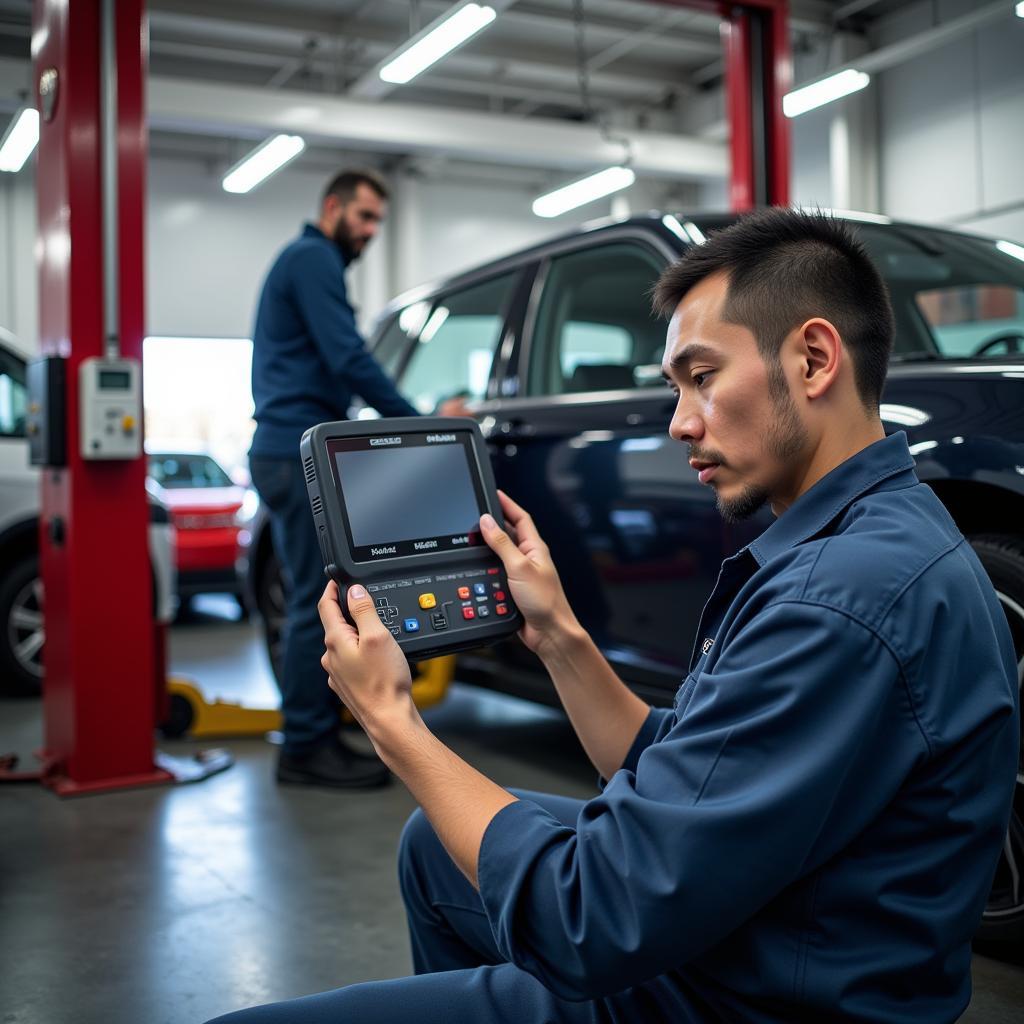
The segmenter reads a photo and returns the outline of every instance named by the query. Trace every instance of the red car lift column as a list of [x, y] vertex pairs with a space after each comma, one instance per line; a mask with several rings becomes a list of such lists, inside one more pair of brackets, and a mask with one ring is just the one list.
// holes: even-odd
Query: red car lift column
[[[32, 46], [36, 102], [41, 115], [37, 173], [39, 231], [40, 343], [43, 355], [65, 356], [67, 466], [43, 469], [40, 551], [45, 595], [44, 782], [61, 795], [171, 781], [171, 775], [154, 767], [153, 618], [144, 457], [105, 461], [85, 460], [80, 451], [79, 367], [85, 358], [117, 354], [126, 359], [140, 359], [143, 333], [143, 229], [146, 140], [143, 97], [146, 40], [142, 0], [115, 0], [98, 0], [34, 0]], [[104, 214], [118, 207], [104, 239]]]
[[734, 4], [717, 0], [660, 0], [668, 4], [719, 14], [723, 18], [722, 33], [726, 71], [727, 108], [730, 126], [731, 169], [730, 203], [733, 210], [742, 211], [765, 205], [789, 205], [790, 146], [788, 122], [782, 111], [782, 97], [791, 88], [792, 70], [788, 36], [788, 0], [742, 0]]

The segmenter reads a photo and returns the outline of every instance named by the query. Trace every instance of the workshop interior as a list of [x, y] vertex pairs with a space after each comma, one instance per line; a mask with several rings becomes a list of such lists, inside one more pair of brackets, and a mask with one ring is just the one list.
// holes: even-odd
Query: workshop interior
[[[1024, 650], [1024, 1], [976, 0], [0, 0], [0, 1017], [11, 1024], [200, 1023], [258, 1006], [290, 1007], [260, 1020], [324, 1021], [303, 997], [435, 974], [409, 922], [410, 836], [424, 819], [479, 897], [488, 944], [477, 971], [513, 964], [567, 1015], [493, 992], [503, 1011], [382, 988], [380, 1019], [722, 1021], [1024, 1021], [1024, 769], [1019, 708]], [[671, 815], [651, 780], [666, 759], [635, 715], [696, 735], [738, 698], [728, 689], [753, 623], [711, 629], [720, 600], [739, 602], [771, 571], [770, 541], [829, 478], [780, 505], [765, 491], [741, 516], [722, 498], [746, 465], [736, 437], [759, 446], [750, 480], [806, 447], [777, 439], [788, 419], [772, 360], [739, 298], [701, 314], [731, 337], [750, 336], [747, 364], [769, 370], [755, 398], [727, 399], [735, 359], [689, 377], [705, 357], [672, 349], [706, 270], [671, 294], [671, 275], [771, 208], [841, 231], [876, 272], [892, 332], [871, 414], [876, 445], [905, 445], [905, 473], [964, 567], [934, 620], [914, 619], [922, 651], [939, 651], [957, 629], [1002, 667], [1004, 731], [964, 763], [927, 707], [929, 685], [885, 626], [872, 656], [829, 671], [855, 690], [884, 659], [900, 662], [892, 697], [918, 729], [913, 765], [890, 793], [858, 779], [860, 721], [838, 697], [807, 742], [749, 770], [741, 794], [802, 772], [813, 747], [851, 750], [796, 874], [741, 912], [744, 884], [722, 897], [727, 933], [683, 913], [651, 928], [679, 934], [680, 962], [651, 954], [629, 978], [695, 978], [690, 1004], [601, 989], [602, 960], [583, 994], [542, 963], [540, 935], [565, 928], [586, 958], [585, 906], [598, 902], [611, 948], [643, 947], [646, 899], [686, 908], [661, 872], [687, 845], [661, 857]], [[821, 588], [840, 602], [863, 574], [869, 598], [821, 648], [809, 638], [807, 667], [900, 602], [921, 552], [907, 543], [885, 564], [853, 559]], [[716, 726], [712, 759], [677, 765], [697, 837], [702, 814], [742, 817], [744, 799], [715, 801], [751, 719]], [[857, 808], [871, 805], [875, 823], [938, 770], [975, 772], [963, 803], [917, 802], [880, 855]], [[619, 700], [597, 731], [633, 727], [609, 772], [567, 687], [615, 685]], [[731, 839], [720, 859], [749, 857], [743, 877], [782, 878], [783, 816]], [[950, 723], [982, 705], [986, 673], [980, 660], [948, 681]], [[512, 824], [519, 810], [538, 792], [580, 801], [579, 821]], [[805, 302], [802, 262], [758, 295], [756, 317]], [[929, 842], [960, 835], [979, 845], [969, 876], [953, 880]], [[742, 933], [822, 872], [780, 931]], [[868, 898], [873, 863], [911, 864], [923, 848], [911, 895], [898, 875]], [[806, 711], [795, 696], [763, 709], [778, 737]], [[538, 851], [528, 870], [489, 852], [503, 835]], [[563, 907], [541, 887], [541, 869], [560, 856], [559, 884], [579, 886]], [[874, 299], [863, 290], [825, 333], [837, 338]], [[942, 990], [893, 965], [913, 945], [913, 965], [950, 981]], [[798, 538], [824, 547], [845, 503]], [[849, 897], [854, 930], [836, 928], [822, 907]], [[770, 987], [771, 962], [793, 955], [785, 998]], [[616, 886], [584, 870], [601, 840]], [[827, 871], [846, 857], [850, 889], [836, 897]], [[834, 375], [851, 382], [860, 365], [846, 347]], [[547, 640], [566, 624], [579, 659]], [[467, 873], [460, 846], [482, 808]], [[830, 447], [861, 458], [852, 428]], [[811, 305], [784, 329], [828, 319]], [[418, 738], [400, 749], [396, 721]]]

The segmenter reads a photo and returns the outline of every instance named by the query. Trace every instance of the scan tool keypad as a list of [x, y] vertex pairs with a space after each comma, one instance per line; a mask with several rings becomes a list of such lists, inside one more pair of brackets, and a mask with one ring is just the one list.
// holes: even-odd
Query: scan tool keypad
[[492, 567], [380, 582], [366, 585], [380, 618], [395, 638], [406, 635], [438, 633], [458, 629], [471, 629], [478, 621], [487, 622], [493, 617], [505, 617], [511, 613], [507, 582], [502, 569]]

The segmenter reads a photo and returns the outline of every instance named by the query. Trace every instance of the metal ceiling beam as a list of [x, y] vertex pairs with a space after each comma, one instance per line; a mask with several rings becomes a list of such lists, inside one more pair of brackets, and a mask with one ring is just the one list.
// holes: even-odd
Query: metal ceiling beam
[[[619, 145], [603, 139], [593, 127], [544, 119], [524, 120], [502, 115], [440, 109], [416, 105], [389, 103], [385, 108], [376, 103], [298, 92], [269, 93], [262, 88], [189, 82], [152, 75], [149, 90], [150, 123], [153, 128], [251, 139], [277, 132], [299, 133], [308, 139], [375, 152], [442, 155], [481, 162], [577, 171], [620, 162], [624, 156]], [[630, 132], [634, 153], [633, 165], [638, 173], [670, 179], [690, 180], [722, 178], [727, 172], [726, 148], [719, 143], [666, 133]]]
[[[487, 92], [489, 84], [500, 76], [502, 85], [527, 89], [554, 88], [563, 90], [562, 96], [578, 95], [576, 74], [572, 67], [529, 59], [512, 50], [502, 57], [473, 53], [455, 53], [443, 63], [448, 75], [433, 70], [413, 87], [425, 86], [442, 90]], [[274, 75], [280, 72], [289, 77], [304, 66], [329, 77], [336, 75], [339, 69], [337, 59], [326, 49], [310, 54], [276, 53], [219, 45], [215, 43], [154, 38], [150, 43], [153, 56], [173, 56], [241, 65], [249, 64], [265, 68]], [[621, 98], [629, 102], [658, 102], [668, 89], [678, 89], [682, 83], [672, 79], [595, 71], [591, 81], [594, 91], [609, 98]], [[366, 62], [387, 49], [376, 44], [366, 46]], [[459, 71], [467, 74], [460, 87], [456, 75]], [[268, 79], [267, 86], [283, 84]], [[502, 66], [508, 69], [507, 75], [499, 73]]]
[[1005, 18], [1008, 28], [1012, 28], [1014, 16], [1012, 6], [1003, 0], [987, 4], [959, 17], [912, 35], [895, 43], [867, 53], [843, 64], [832, 68], [817, 77], [796, 84], [799, 88], [830, 77], [846, 69], [854, 69], [873, 74], [890, 69], [934, 50], [1001, 18]]
[[[313, 15], [293, 8], [281, 9], [258, 7], [236, 0], [219, 0], [215, 6], [204, 0], [150, 0], [150, 27], [180, 27], [185, 19], [208, 24], [220, 24], [232, 28], [269, 30], [335, 38], [340, 34], [394, 46], [397, 40], [393, 29], [374, 23], [359, 22], [358, 16], [333, 16]], [[568, 14], [546, 12], [535, 5], [517, 3], [499, 16], [508, 25], [535, 29], [541, 34], [548, 34], [556, 27], [572, 27]], [[712, 56], [719, 45], [715, 34], [667, 32], [658, 39], [658, 43]], [[588, 29], [613, 41], [642, 27], [644, 23], [622, 18], [588, 17]], [[628, 9], [624, 3], [619, 9]]]

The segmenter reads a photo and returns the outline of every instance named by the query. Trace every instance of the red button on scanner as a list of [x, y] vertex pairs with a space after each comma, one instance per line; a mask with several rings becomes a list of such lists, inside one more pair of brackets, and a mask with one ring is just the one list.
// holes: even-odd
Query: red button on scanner
[[508, 614], [508, 609], [507, 605], [503, 604], [498, 604], [495, 609], [497, 615], [503, 616]]
[[489, 575], [496, 575], [499, 573], [499, 569], [495, 567], [496, 568], [489, 568], [487, 571]]
[[457, 594], [460, 599], [468, 599], [470, 596], [470, 590], [468, 586], [463, 586], [458, 588]]
[[499, 602], [502, 602], [506, 600], [506, 596], [504, 591], [499, 590], [494, 593], [494, 599]]
[[462, 607], [462, 614], [463, 618], [467, 620], [474, 619], [476, 616], [475, 610], [471, 607]]

